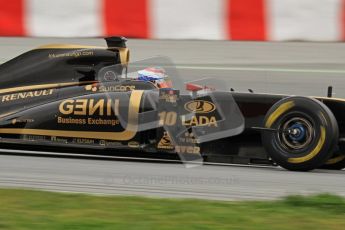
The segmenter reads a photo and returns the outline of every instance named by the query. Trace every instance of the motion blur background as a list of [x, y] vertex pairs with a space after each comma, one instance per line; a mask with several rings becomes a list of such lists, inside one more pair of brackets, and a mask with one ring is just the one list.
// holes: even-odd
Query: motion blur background
[[[130, 38], [128, 43], [133, 61], [160, 55], [171, 57], [183, 79], [194, 80], [206, 77], [221, 79], [228, 84], [227, 89], [233, 88], [237, 91], [246, 91], [250, 88], [257, 92], [281, 93], [288, 94], [325, 96], [328, 85], [334, 85], [334, 97], [345, 97], [345, 42], [345, 0], [0, 0], [0, 64], [31, 49], [46, 43], [78, 43], [92, 45], [106, 45], [101, 37], [112, 36], [123, 36]], [[224, 167], [218, 168], [207, 166], [188, 171], [178, 165], [167, 165], [98, 161], [82, 161], [61, 160], [46, 158], [36, 159], [8, 156], [0, 156], [0, 185], [46, 189], [58, 191], [92, 192], [104, 194], [157, 195], [173, 197], [195, 197], [211, 199], [269, 199], [291, 194], [305, 194], [327, 192], [345, 196], [345, 178], [342, 171], [332, 172], [317, 171], [312, 173], [293, 173], [278, 169], [266, 170], [259, 168]], [[235, 178], [235, 183], [229, 184], [152, 184], [123, 184], [123, 176], [132, 178], [151, 178], [157, 175], [168, 178], [177, 178], [182, 181], [187, 175], [193, 178]], [[103, 183], [110, 178], [111, 184]]]
[[333, 91], [335, 97], [345, 97], [344, 77], [345, 73], [345, 32], [345, 0], [57, 0], [0, 0], [0, 63], [8, 60], [40, 45], [50, 43], [78, 43], [90, 45], [104, 45], [104, 40], [99, 38], [109, 36], [123, 36], [130, 38], [128, 44], [131, 51], [131, 62], [159, 55], [171, 57], [184, 80], [193, 80], [207, 77], [221, 79], [239, 92], [251, 88], [257, 92], [287, 94], [325, 96], [328, 85], [335, 86]]
[[345, 0], [339, 0], [60, 0], [56, 1], [50, 0], [0, 0], [0, 36], [87, 37], [100, 37], [114, 35], [119, 35], [132, 38], [169, 39], [253, 40], [260, 41], [277, 41], [296, 40], [319, 41], [343, 41], [345, 37]]

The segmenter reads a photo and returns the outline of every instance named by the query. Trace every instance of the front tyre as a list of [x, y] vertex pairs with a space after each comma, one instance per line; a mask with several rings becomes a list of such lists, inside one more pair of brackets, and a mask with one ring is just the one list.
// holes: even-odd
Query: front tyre
[[327, 106], [315, 99], [304, 97], [289, 97], [281, 100], [274, 104], [267, 113], [264, 122], [264, 126], [269, 129], [262, 132], [262, 139], [263, 145], [270, 158], [282, 167], [289, 170], [300, 171], [305, 171], [312, 170], [321, 166], [330, 158], [337, 144], [338, 138], [338, 126], [334, 116]]

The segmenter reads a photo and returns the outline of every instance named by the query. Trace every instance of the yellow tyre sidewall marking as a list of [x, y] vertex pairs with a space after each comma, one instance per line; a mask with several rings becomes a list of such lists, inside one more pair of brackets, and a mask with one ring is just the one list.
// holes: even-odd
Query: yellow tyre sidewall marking
[[320, 151], [324, 144], [326, 136], [326, 131], [324, 127], [322, 125], [321, 127], [321, 133], [320, 137], [316, 146], [310, 153], [305, 156], [296, 158], [288, 158], [288, 162], [291, 163], [296, 163], [296, 164], [305, 162], [315, 157]]
[[324, 164], [329, 165], [335, 164], [343, 160], [344, 158], [345, 160], [345, 155], [341, 155], [330, 159]]
[[265, 124], [265, 127], [270, 128], [275, 121], [280, 116], [285, 112], [294, 106], [294, 102], [293, 101], [289, 101], [280, 105], [268, 118]]

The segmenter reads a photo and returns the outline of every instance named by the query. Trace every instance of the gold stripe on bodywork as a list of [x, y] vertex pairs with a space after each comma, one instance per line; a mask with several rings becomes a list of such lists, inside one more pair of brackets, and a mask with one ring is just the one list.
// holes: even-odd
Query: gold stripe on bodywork
[[77, 138], [102, 139], [107, 140], [124, 141], [132, 139], [136, 135], [138, 128], [138, 117], [140, 106], [141, 99], [144, 91], [142, 90], [134, 90], [131, 94], [129, 103], [128, 118], [129, 122], [125, 130], [121, 132], [107, 132], [85, 131], [78, 131], [56, 130], [32, 129], [8, 128], [0, 128], [0, 133], [5, 134], [35, 135], [50, 136], [68, 137]]
[[345, 102], [345, 98], [341, 98], [329, 97], [312, 96], [311, 97], [316, 99], [319, 100], [334, 101]]
[[34, 85], [17, 87], [2, 89], [0, 89], [0, 94], [10, 93], [22, 91], [26, 91], [43, 89], [58, 88], [70, 86], [74, 86], [79, 85], [90, 84], [98, 82], [96, 81], [87, 81], [83, 82], [76, 82], [60, 83], [46, 84]]
[[320, 137], [318, 141], [318, 143], [314, 149], [308, 154], [306, 156], [294, 158], [288, 158], [288, 162], [291, 163], [302, 163], [307, 161], [311, 159], [317, 155], [320, 151], [323, 145], [324, 145], [326, 134], [325, 128], [322, 125], [321, 127], [321, 133]]
[[265, 124], [265, 127], [270, 128], [271, 126], [278, 117], [285, 112], [294, 106], [294, 102], [293, 101], [289, 101], [280, 105], [268, 118]]
[[335, 164], [343, 160], [344, 158], [345, 160], [345, 155], [339, 155], [341, 156], [336, 156], [338, 157], [331, 158], [324, 164], [329, 165]]
[[15, 112], [19, 112], [17, 111], [12, 112], [14, 111], [6, 113], [0, 115], [0, 119], [4, 118], [4, 117], [17, 113]]
[[130, 57], [130, 53], [128, 48], [115, 48], [119, 50], [119, 52], [121, 64], [128, 64], [129, 62]]

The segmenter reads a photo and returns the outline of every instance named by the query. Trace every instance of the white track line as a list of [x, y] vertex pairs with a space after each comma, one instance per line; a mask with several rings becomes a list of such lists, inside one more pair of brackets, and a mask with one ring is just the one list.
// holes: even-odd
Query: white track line
[[[171, 67], [175, 67], [176, 69], [193, 70], [204, 70], [225, 71], [242, 71], [263, 72], [281, 72], [302, 73], [334, 73], [345, 74], [345, 69], [343, 70], [319, 69], [300, 69], [280, 68], [269, 68], [249, 67], [230, 67], [222, 66], [224, 67], [210, 66], [191, 66], [178, 65], [174, 66], [169, 66]], [[0, 65], [4, 63], [6, 62], [0, 62]]]
[[[57, 156], [64, 157], [87, 158], [107, 159], [109, 160], [111, 159], [116, 160], [134, 160], [156, 162], [182, 163], [193, 164], [193, 163], [194, 162], [183, 162], [179, 160], [171, 160], [167, 159], [151, 158], [129, 157], [113, 156], [106, 156], [90, 154], [68, 153], [53, 152], [41, 151], [22, 150], [6, 149], [0, 149], [0, 154], [22, 154], [35, 155], [57, 157]], [[221, 163], [207, 162], [203, 162], [203, 165], [207, 165], [230, 166], [244, 167], [267, 168], [277, 168], [277, 166], [269, 165], [255, 165], [249, 164], [247, 165], [239, 164]], [[199, 163], [194, 163], [195, 164], [201, 164]]]
[[176, 66], [177, 69], [194, 70], [213, 70], [234, 71], [245, 71], [266, 72], [282, 72], [303, 73], [338, 73], [345, 74], [345, 70], [341, 70], [313, 69], [299, 69], [279, 68], [268, 68], [248, 67], [226, 67], [206, 66]]

